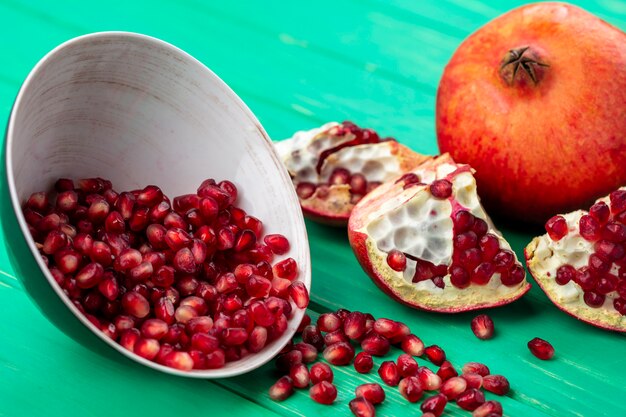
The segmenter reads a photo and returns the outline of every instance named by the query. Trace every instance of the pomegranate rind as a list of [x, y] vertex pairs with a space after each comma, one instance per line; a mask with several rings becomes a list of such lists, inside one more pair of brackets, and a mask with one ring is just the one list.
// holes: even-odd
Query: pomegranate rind
[[[586, 265], [594, 244], [584, 240], [578, 233], [576, 227], [580, 218], [588, 212], [580, 210], [564, 215], [569, 227], [568, 234], [555, 244], [547, 234], [534, 238], [527, 246], [524, 252], [529, 272], [539, 286], [556, 307], [575, 318], [591, 325], [608, 330], [620, 332], [626, 332], [626, 316], [622, 316], [611, 305], [607, 306], [611, 297], [607, 297], [607, 301], [604, 306], [597, 308], [588, 307], [582, 299], [582, 294], [580, 290], [576, 296], [571, 289], [576, 289], [577, 284], [571, 282], [563, 286], [555, 282], [556, 268], [565, 263], [573, 263], [575, 267]], [[554, 248], [557, 244], [560, 247], [574, 247], [565, 254]], [[597, 201], [607, 201], [606, 197]]]
[[[429, 197], [428, 184], [411, 186], [403, 190], [403, 185], [393, 180], [380, 186], [364, 197], [355, 207], [349, 219], [348, 230], [349, 241], [357, 259], [364, 270], [377, 286], [394, 299], [413, 308], [444, 313], [454, 313], [496, 307], [510, 303], [518, 299], [528, 292], [531, 286], [525, 279], [518, 285], [509, 287], [502, 285], [495, 287], [472, 284], [465, 289], [449, 288], [449, 276], [444, 277], [448, 282], [445, 289], [419, 289], [412, 283], [405, 279], [402, 272], [395, 271], [388, 266], [386, 259], [387, 252], [379, 250], [377, 243], [367, 232], [367, 227], [372, 221], [415, 198], [424, 200]], [[457, 164], [447, 153], [425, 162], [411, 171], [423, 178], [428, 177], [433, 178], [433, 174], [446, 165], [453, 169], [451, 176], [465, 174], [462, 188], [453, 184], [456, 191], [467, 192], [473, 196], [460, 199], [466, 203], [473, 202], [471, 207], [467, 207], [474, 215], [486, 221], [489, 228], [488, 232], [498, 237], [501, 248], [511, 249], [508, 244], [497, 230], [481, 206], [475, 191], [476, 186], [470, 166]], [[452, 244], [452, 226], [449, 232], [450, 248]]]
[[[375, 143], [356, 145], [341, 149], [329, 155], [323, 163], [319, 175], [315, 169], [322, 151], [340, 145], [353, 139], [354, 135], [346, 134], [339, 137], [332, 133], [341, 125], [334, 121], [315, 129], [298, 132], [291, 138], [275, 143], [275, 147], [292, 178], [294, 186], [303, 181], [318, 183], [326, 181], [334, 168], [347, 168], [351, 173], [363, 173], [368, 181], [384, 182], [416, 167], [432, 157], [417, 153], [393, 140]], [[300, 198], [302, 210], [306, 218], [325, 224], [336, 226], [346, 226], [351, 212], [355, 204], [351, 202], [350, 186], [346, 184], [330, 185], [326, 191], [317, 190], [308, 198]], [[327, 195], [322, 198], [322, 192]], [[373, 172], [369, 174], [363, 170]]]

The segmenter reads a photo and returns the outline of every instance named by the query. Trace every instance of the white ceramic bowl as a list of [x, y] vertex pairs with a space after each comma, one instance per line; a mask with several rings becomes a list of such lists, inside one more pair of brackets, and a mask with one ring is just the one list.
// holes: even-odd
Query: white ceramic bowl
[[[168, 196], [193, 193], [202, 180], [209, 178], [232, 180], [240, 190], [239, 206], [263, 221], [266, 233], [282, 233], [290, 240], [292, 250], [283, 257], [294, 257], [300, 268], [299, 279], [310, 289], [310, 263], [307, 236], [298, 201], [289, 177], [276, 154], [266, 133], [250, 110], [224, 82], [200, 62], [178, 48], [157, 39], [132, 33], [106, 32], [77, 37], [59, 46], [44, 57], [27, 77], [17, 97], [11, 115], [6, 138], [6, 177], [15, 216], [30, 252], [12, 256], [15, 263], [37, 263], [43, 274], [20, 273], [28, 291], [46, 315], [68, 334], [87, 346], [92, 342], [80, 332], [87, 328], [115, 350], [133, 360], [160, 371], [187, 377], [214, 378], [238, 375], [259, 367], [277, 354], [292, 337], [304, 312], [298, 309], [284, 335], [261, 351], [216, 370], [184, 372], [165, 367], [132, 354], [105, 336], [80, 313], [57, 285], [39, 255], [21, 211], [21, 206], [32, 192], [50, 189], [58, 177], [80, 178], [99, 176], [110, 179], [117, 190], [130, 190], [150, 184], [158, 184]], [[71, 315], [59, 313], [50, 297], [58, 297], [82, 324], [78, 330], [66, 320], [75, 320]], [[39, 286], [51, 286], [54, 291], [42, 292]], [[27, 265], [17, 265], [17, 271], [28, 271]]]

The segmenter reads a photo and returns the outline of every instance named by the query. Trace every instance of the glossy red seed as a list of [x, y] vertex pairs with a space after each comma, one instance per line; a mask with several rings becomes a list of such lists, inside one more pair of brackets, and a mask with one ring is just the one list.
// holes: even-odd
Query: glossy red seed
[[335, 400], [337, 396], [337, 390], [335, 386], [331, 383], [327, 381], [322, 381], [310, 387], [309, 393], [310, 397], [315, 401], [319, 403], [328, 405], [332, 404]]
[[483, 393], [477, 389], [470, 388], [456, 398], [456, 402], [459, 407], [465, 410], [473, 411], [485, 402], [485, 398]]
[[478, 285], [485, 285], [488, 283], [495, 272], [495, 268], [493, 264], [487, 262], [483, 262], [477, 266], [472, 272], [471, 277], [472, 282]]
[[494, 324], [491, 318], [487, 315], [483, 314], [475, 317], [471, 322], [471, 328], [476, 337], [482, 340], [487, 340], [492, 338], [494, 333]]
[[334, 376], [332, 371], [330, 367], [326, 364], [321, 362], [313, 365], [312, 366], [309, 371], [312, 384], [316, 384], [322, 381], [332, 382]]
[[353, 399], [349, 402], [349, 406], [351, 413], [357, 417], [374, 417], [376, 414], [374, 406], [367, 399], [360, 397]]
[[568, 227], [567, 222], [563, 216], [557, 215], [549, 219], [545, 224], [545, 228], [550, 238], [554, 241], [558, 241], [562, 239], [566, 235], [568, 231]]
[[302, 353], [297, 350], [292, 350], [278, 356], [275, 363], [276, 367], [279, 371], [285, 372], [289, 372], [290, 369], [295, 365], [302, 362]]
[[328, 362], [334, 365], [340, 366], [349, 364], [354, 357], [355, 353], [354, 349], [349, 343], [343, 342], [339, 342], [326, 347], [323, 352], [324, 359]]
[[438, 394], [424, 400], [420, 407], [421, 411], [426, 412], [430, 412], [436, 416], [440, 416], [443, 412], [448, 401], [447, 397], [443, 394]]
[[99, 284], [103, 277], [104, 270], [101, 264], [97, 263], [90, 263], [81, 269], [75, 276], [76, 284], [79, 288], [91, 288]]
[[143, 337], [148, 338], [159, 340], [168, 333], [168, 324], [164, 321], [156, 318], [152, 318], [147, 320], [142, 323], [141, 328], [141, 332]]
[[444, 353], [443, 349], [436, 345], [432, 345], [424, 348], [424, 353], [429, 360], [435, 365], [440, 366], [446, 358], [445, 351]]
[[573, 280], [576, 274], [576, 269], [570, 265], [561, 265], [557, 270], [555, 280], [559, 285], [564, 285]]
[[293, 394], [294, 390], [292, 379], [288, 376], [283, 376], [275, 383], [269, 388], [269, 395], [272, 400], [277, 401], [283, 401], [289, 397]]
[[302, 335], [302, 340], [305, 342], [315, 346], [318, 351], [324, 349], [324, 339], [316, 325], [309, 325], [304, 328]]
[[322, 331], [327, 332], [332, 332], [338, 330], [342, 326], [342, 322], [340, 318], [334, 313], [324, 313], [318, 317], [317, 324], [318, 328]]
[[294, 302], [298, 308], [302, 308], [302, 309], [307, 307], [309, 303], [309, 294], [307, 289], [303, 282], [297, 281], [298, 282], [293, 282], [289, 290], [289, 294], [291, 298]]
[[482, 386], [482, 379], [483, 379], [481, 375], [474, 373], [465, 373], [460, 376], [467, 382], [468, 389], [469, 388], [473, 388], [480, 389]]
[[450, 181], [443, 179], [439, 180], [436, 180], [431, 183], [429, 187], [430, 191], [434, 198], [442, 199], [449, 198], [452, 194], [453, 189], [452, 184]]
[[600, 236], [600, 225], [598, 221], [589, 215], [583, 215], [579, 221], [579, 232], [582, 237], [587, 240], [592, 242], [597, 240]]
[[406, 353], [413, 356], [422, 356], [424, 353], [424, 344], [419, 337], [413, 334], [409, 334], [402, 339], [401, 345], [401, 349]]
[[461, 233], [453, 237], [453, 242], [454, 248], [462, 251], [468, 249], [477, 247], [478, 243], [478, 238], [476, 234], [472, 231], [466, 231], [468, 232]]
[[357, 372], [362, 374], [369, 373], [373, 367], [373, 361], [372, 357], [369, 353], [365, 352], [361, 352], [357, 354], [354, 360], [354, 367]]
[[131, 291], [124, 294], [121, 300], [121, 304], [123, 309], [130, 315], [139, 318], [144, 318], [149, 314], [150, 310], [150, 305], [147, 299], [142, 295], [135, 291]]
[[610, 215], [610, 208], [603, 202], [599, 202], [592, 205], [589, 210], [589, 215], [599, 222], [600, 224], [604, 224], [607, 222]]
[[400, 272], [404, 271], [406, 268], [406, 257], [404, 253], [398, 250], [394, 249], [388, 253], [387, 258], [387, 264], [394, 270]]
[[586, 305], [593, 308], [597, 308], [601, 307], [604, 303], [605, 299], [605, 295], [601, 294], [591, 291], [586, 291], [583, 296], [583, 299]]
[[442, 379], [430, 369], [424, 366], [419, 366], [416, 372], [416, 375], [419, 380], [421, 384], [423, 389], [431, 391], [433, 390], [437, 390], [441, 387], [442, 383]]
[[399, 372], [402, 377], [414, 376], [416, 373], [418, 368], [418, 364], [412, 356], [407, 354], [402, 354], [398, 356], [397, 365]]
[[386, 395], [384, 390], [379, 384], [375, 383], [366, 383], [356, 387], [355, 392], [356, 397], [360, 397], [364, 398], [374, 405], [382, 403], [385, 399]]
[[508, 380], [504, 376], [500, 375], [484, 375], [483, 378], [483, 388], [488, 391], [498, 395], [506, 395], [510, 389], [510, 385]]
[[360, 339], [364, 335], [366, 330], [365, 325], [366, 319], [364, 314], [360, 312], [350, 312], [346, 317], [343, 322], [343, 328], [344, 332], [349, 339], [354, 340]]
[[503, 409], [500, 403], [492, 400], [493, 401], [487, 401], [474, 410], [471, 417], [495, 417], [502, 416], [503, 412]]
[[446, 396], [449, 400], [453, 400], [457, 398], [461, 393], [465, 392], [468, 386], [467, 381], [460, 377], [451, 377], [443, 383], [439, 391]]
[[613, 213], [620, 213], [626, 210], [626, 191], [622, 190], [617, 190], [610, 193], [609, 197], [610, 201], [611, 211]]
[[363, 351], [375, 356], [382, 356], [386, 355], [389, 351], [391, 346], [389, 340], [383, 336], [374, 333], [364, 338], [361, 343], [361, 347]]
[[310, 377], [308, 369], [305, 364], [301, 363], [292, 366], [289, 372], [289, 375], [292, 380], [293, 384], [295, 388], [304, 388], [308, 387], [310, 381]]
[[417, 402], [423, 395], [423, 390], [421, 385], [418, 379], [414, 376], [410, 376], [400, 380], [398, 384], [398, 388], [401, 395], [408, 401], [412, 403]]
[[264, 241], [267, 246], [272, 250], [272, 252], [278, 255], [284, 255], [289, 251], [290, 247], [289, 242], [285, 236], [278, 234], [269, 234], [264, 237]]
[[462, 366], [462, 372], [465, 374], [473, 373], [476, 374], [483, 376], [483, 377], [490, 374], [490, 372], [489, 368], [485, 365], [481, 363], [477, 362], [469, 362]]
[[281, 278], [292, 280], [296, 278], [298, 274], [298, 270], [296, 261], [292, 258], [288, 258], [275, 264], [272, 269], [274, 275]]
[[444, 361], [436, 373], [442, 380], [443, 381], [445, 381], [449, 379], [458, 375], [458, 373], [457, 372], [449, 361]]
[[378, 373], [383, 382], [390, 386], [397, 386], [400, 380], [400, 375], [396, 364], [392, 361], [385, 361], [379, 366]]
[[454, 226], [454, 230], [455, 234], [459, 234], [464, 232], [470, 230], [474, 223], [474, 216], [466, 210], [460, 210], [454, 214], [452, 218]]
[[554, 349], [550, 343], [542, 339], [539, 338], [535, 338], [528, 342], [528, 347], [532, 354], [538, 358], [544, 360], [548, 360], [552, 358], [554, 354]]
[[597, 281], [597, 277], [591, 273], [590, 269], [586, 267], [582, 267], [577, 270], [575, 275], [574, 280], [583, 290], [588, 291], [592, 290], [595, 288]]

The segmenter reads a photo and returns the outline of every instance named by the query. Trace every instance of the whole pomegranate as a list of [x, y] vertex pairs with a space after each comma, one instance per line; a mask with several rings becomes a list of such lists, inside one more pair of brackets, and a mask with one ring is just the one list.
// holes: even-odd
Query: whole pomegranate
[[529, 222], [542, 222], [554, 214], [578, 208], [626, 183], [626, 36], [623, 32], [579, 8], [561, 3], [542, 3], [521, 7], [493, 20], [464, 41], [445, 68], [438, 90], [436, 116], [438, 141], [441, 152], [448, 152], [459, 162], [467, 163], [476, 169], [476, 178], [486, 206], [497, 214], [509, 216]]

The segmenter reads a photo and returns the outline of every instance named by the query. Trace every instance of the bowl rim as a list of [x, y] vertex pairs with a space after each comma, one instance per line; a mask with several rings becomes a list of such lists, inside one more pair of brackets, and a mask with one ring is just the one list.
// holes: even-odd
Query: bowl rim
[[[297, 328], [293, 323], [299, 324], [305, 313], [305, 309], [296, 309], [287, 329], [283, 335], [275, 341], [271, 349], [255, 353], [257, 360], [247, 364], [230, 368], [184, 371], [162, 365], [139, 356], [129, 351], [107, 336], [84, 316], [68, 298], [55, 281], [44, 262], [29, 231], [18, 196], [15, 182], [12, 154], [15, 132], [15, 114], [20, 107], [26, 90], [43, 66], [61, 51], [76, 44], [98, 38], [113, 38], [141, 40], [166, 49], [195, 65], [212, 78], [215, 86], [222, 89], [252, 123], [267, 147], [270, 155], [279, 169], [280, 176], [291, 191], [290, 196], [294, 207], [299, 207], [299, 202], [292, 186], [291, 179], [275, 151], [271, 140], [258, 119], [243, 101], [222, 79], [203, 63], [188, 53], [174, 45], [155, 37], [134, 32], [124, 31], [101, 31], [78, 36], [63, 42], [44, 55], [31, 70], [21, 85], [10, 112], [5, 138], [5, 160], [7, 184], [13, 210], [32, 256], [55, 293], [80, 322], [108, 345], [129, 359], [153, 369], [168, 374], [190, 378], [205, 379], [232, 377], [249, 372], [262, 366], [274, 358], [293, 337]], [[301, 266], [299, 280], [311, 291], [311, 261], [307, 232], [301, 211], [298, 209], [298, 215], [290, 221], [298, 223], [295, 228], [303, 231], [302, 241], [297, 244], [306, 246], [302, 252], [306, 264]]]

